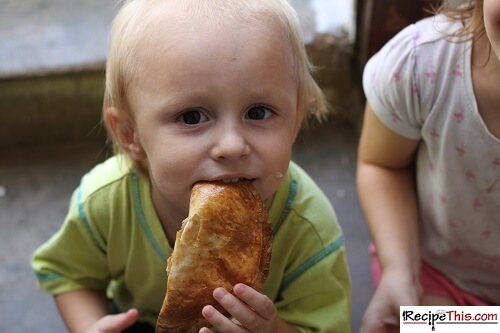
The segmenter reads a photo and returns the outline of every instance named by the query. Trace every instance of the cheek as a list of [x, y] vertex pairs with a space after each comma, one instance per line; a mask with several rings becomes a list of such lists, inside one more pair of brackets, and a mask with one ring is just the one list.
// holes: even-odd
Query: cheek
[[179, 181], [183, 179], [186, 180], [185, 175], [189, 173], [197, 166], [196, 153], [180, 147], [173, 147], [166, 144], [156, 146], [152, 149], [147, 150], [150, 167], [155, 174], [164, 179], [175, 180]]
[[277, 187], [286, 173], [288, 168], [292, 153], [292, 146], [291, 142], [286, 142], [286, 140], [275, 140], [277, 141], [267, 143], [264, 149], [266, 156], [265, 161], [266, 175], [267, 181], [273, 184]]
[[272, 137], [268, 137], [265, 141], [265, 146], [262, 148], [268, 159], [275, 162], [275, 165], [282, 164], [290, 159], [291, 153], [292, 148], [295, 136], [293, 131], [288, 129], [281, 132], [280, 135], [277, 131]]

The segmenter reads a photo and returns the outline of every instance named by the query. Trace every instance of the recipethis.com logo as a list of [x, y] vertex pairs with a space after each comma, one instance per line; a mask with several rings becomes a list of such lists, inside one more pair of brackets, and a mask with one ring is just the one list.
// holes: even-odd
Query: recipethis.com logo
[[418, 333], [433, 332], [446, 333], [450, 332], [457, 333], [481, 333], [500, 332], [500, 324], [499, 320], [500, 314], [500, 306], [402, 306], [400, 309], [400, 333]]

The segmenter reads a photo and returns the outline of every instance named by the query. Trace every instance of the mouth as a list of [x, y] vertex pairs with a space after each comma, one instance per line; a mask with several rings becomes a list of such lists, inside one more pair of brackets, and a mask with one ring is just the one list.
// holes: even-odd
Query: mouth
[[218, 180], [218, 182], [221, 182], [226, 184], [239, 182], [242, 181], [247, 181], [251, 182], [255, 180], [256, 179], [241, 178], [240, 176], [239, 178], [221, 179]]

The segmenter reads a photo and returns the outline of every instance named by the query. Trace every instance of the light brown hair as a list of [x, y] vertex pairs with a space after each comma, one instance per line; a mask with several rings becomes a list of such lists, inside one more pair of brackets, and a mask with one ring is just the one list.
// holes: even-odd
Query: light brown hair
[[463, 24], [463, 28], [456, 33], [448, 36], [453, 38], [458, 37], [463, 37], [469, 35], [471, 39], [476, 40], [485, 34], [485, 29], [483, 15], [483, 0], [469, 0], [458, 2], [455, 0], [443, 0], [440, 5], [433, 8], [433, 14], [442, 14], [453, 20], [461, 21]]

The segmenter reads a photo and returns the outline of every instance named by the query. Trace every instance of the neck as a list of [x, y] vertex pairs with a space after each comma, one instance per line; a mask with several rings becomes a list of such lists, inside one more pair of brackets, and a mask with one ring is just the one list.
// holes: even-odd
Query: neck
[[177, 232], [181, 227], [183, 219], [187, 217], [187, 214], [179, 211], [173, 204], [169, 204], [164, 200], [159, 192], [153, 187], [155, 186], [152, 182], [151, 187], [151, 195], [154, 206], [158, 217], [162, 226], [163, 230], [170, 245], [173, 249], [175, 241]]
[[497, 77], [500, 81], [500, 62], [497, 56], [494, 52], [491, 46], [488, 38], [486, 34], [483, 34], [480, 38], [473, 42], [472, 53], [472, 64], [473, 70], [479, 68], [481, 72], [489, 77]]

